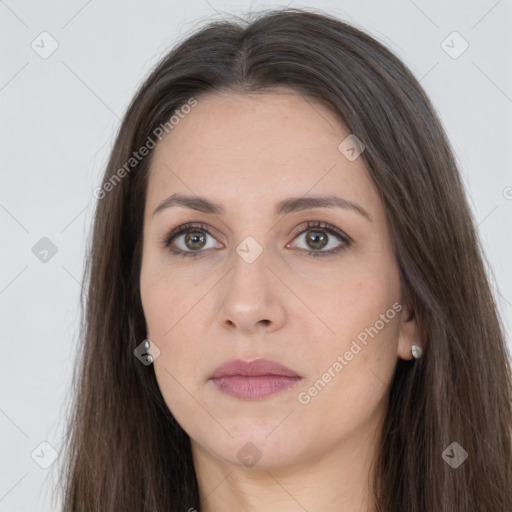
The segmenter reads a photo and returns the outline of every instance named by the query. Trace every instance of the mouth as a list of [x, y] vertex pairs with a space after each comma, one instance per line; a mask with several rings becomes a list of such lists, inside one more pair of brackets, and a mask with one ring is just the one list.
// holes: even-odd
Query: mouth
[[220, 391], [233, 397], [244, 400], [255, 400], [262, 399], [286, 389], [290, 389], [303, 378], [292, 370], [274, 361], [263, 359], [259, 359], [248, 361], [237, 359], [226, 362], [218, 367], [214, 372], [210, 378]]

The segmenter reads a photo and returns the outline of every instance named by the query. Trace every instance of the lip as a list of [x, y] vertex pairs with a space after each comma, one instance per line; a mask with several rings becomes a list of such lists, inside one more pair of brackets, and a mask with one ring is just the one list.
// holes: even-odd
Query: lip
[[215, 370], [210, 378], [221, 391], [238, 399], [251, 400], [261, 399], [274, 394], [285, 389], [289, 389], [300, 380], [303, 379], [296, 372], [274, 361], [261, 358], [256, 360], [246, 361], [239, 359], [232, 360], [222, 364]]

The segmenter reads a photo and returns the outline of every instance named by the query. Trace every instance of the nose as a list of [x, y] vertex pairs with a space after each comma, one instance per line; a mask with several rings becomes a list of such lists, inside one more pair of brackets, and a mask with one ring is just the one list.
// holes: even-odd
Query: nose
[[219, 311], [219, 319], [223, 327], [229, 330], [237, 330], [245, 334], [255, 333], [263, 329], [269, 332], [280, 329], [286, 320], [286, 309], [284, 303], [286, 296], [286, 288], [276, 276], [276, 270], [269, 268], [265, 251], [254, 260], [250, 264], [235, 252], [234, 257], [234, 266], [226, 277], [220, 292], [221, 301]]

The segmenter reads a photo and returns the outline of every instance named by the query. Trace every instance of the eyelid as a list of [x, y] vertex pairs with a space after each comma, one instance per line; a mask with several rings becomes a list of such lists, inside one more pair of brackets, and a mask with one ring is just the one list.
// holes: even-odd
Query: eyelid
[[299, 235], [315, 228], [329, 232], [333, 232], [337, 236], [343, 241], [348, 244], [353, 243], [353, 240], [343, 231], [335, 226], [323, 221], [307, 221], [305, 224], [303, 223], [298, 226], [293, 230], [292, 234], [294, 239]]

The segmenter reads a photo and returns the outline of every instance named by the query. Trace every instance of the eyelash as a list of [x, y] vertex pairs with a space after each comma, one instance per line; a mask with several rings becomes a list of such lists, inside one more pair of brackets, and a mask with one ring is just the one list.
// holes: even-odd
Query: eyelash
[[[352, 241], [347, 235], [337, 228], [329, 224], [319, 221], [308, 221], [305, 227], [303, 226], [294, 232], [294, 238], [315, 228], [321, 228], [321, 230], [340, 239], [344, 243], [334, 249], [328, 251], [300, 250], [306, 253], [313, 258], [334, 256], [341, 251], [347, 248], [351, 245]], [[176, 228], [162, 238], [160, 242], [164, 248], [168, 248], [174, 239], [192, 229], [203, 232], [213, 237], [208, 230], [207, 225], [200, 223], [187, 223]], [[204, 250], [192, 251], [186, 251], [174, 249], [169, 249], [174, 255], [184, 257], [196, 257], [200, 256], [205, 252]]]

